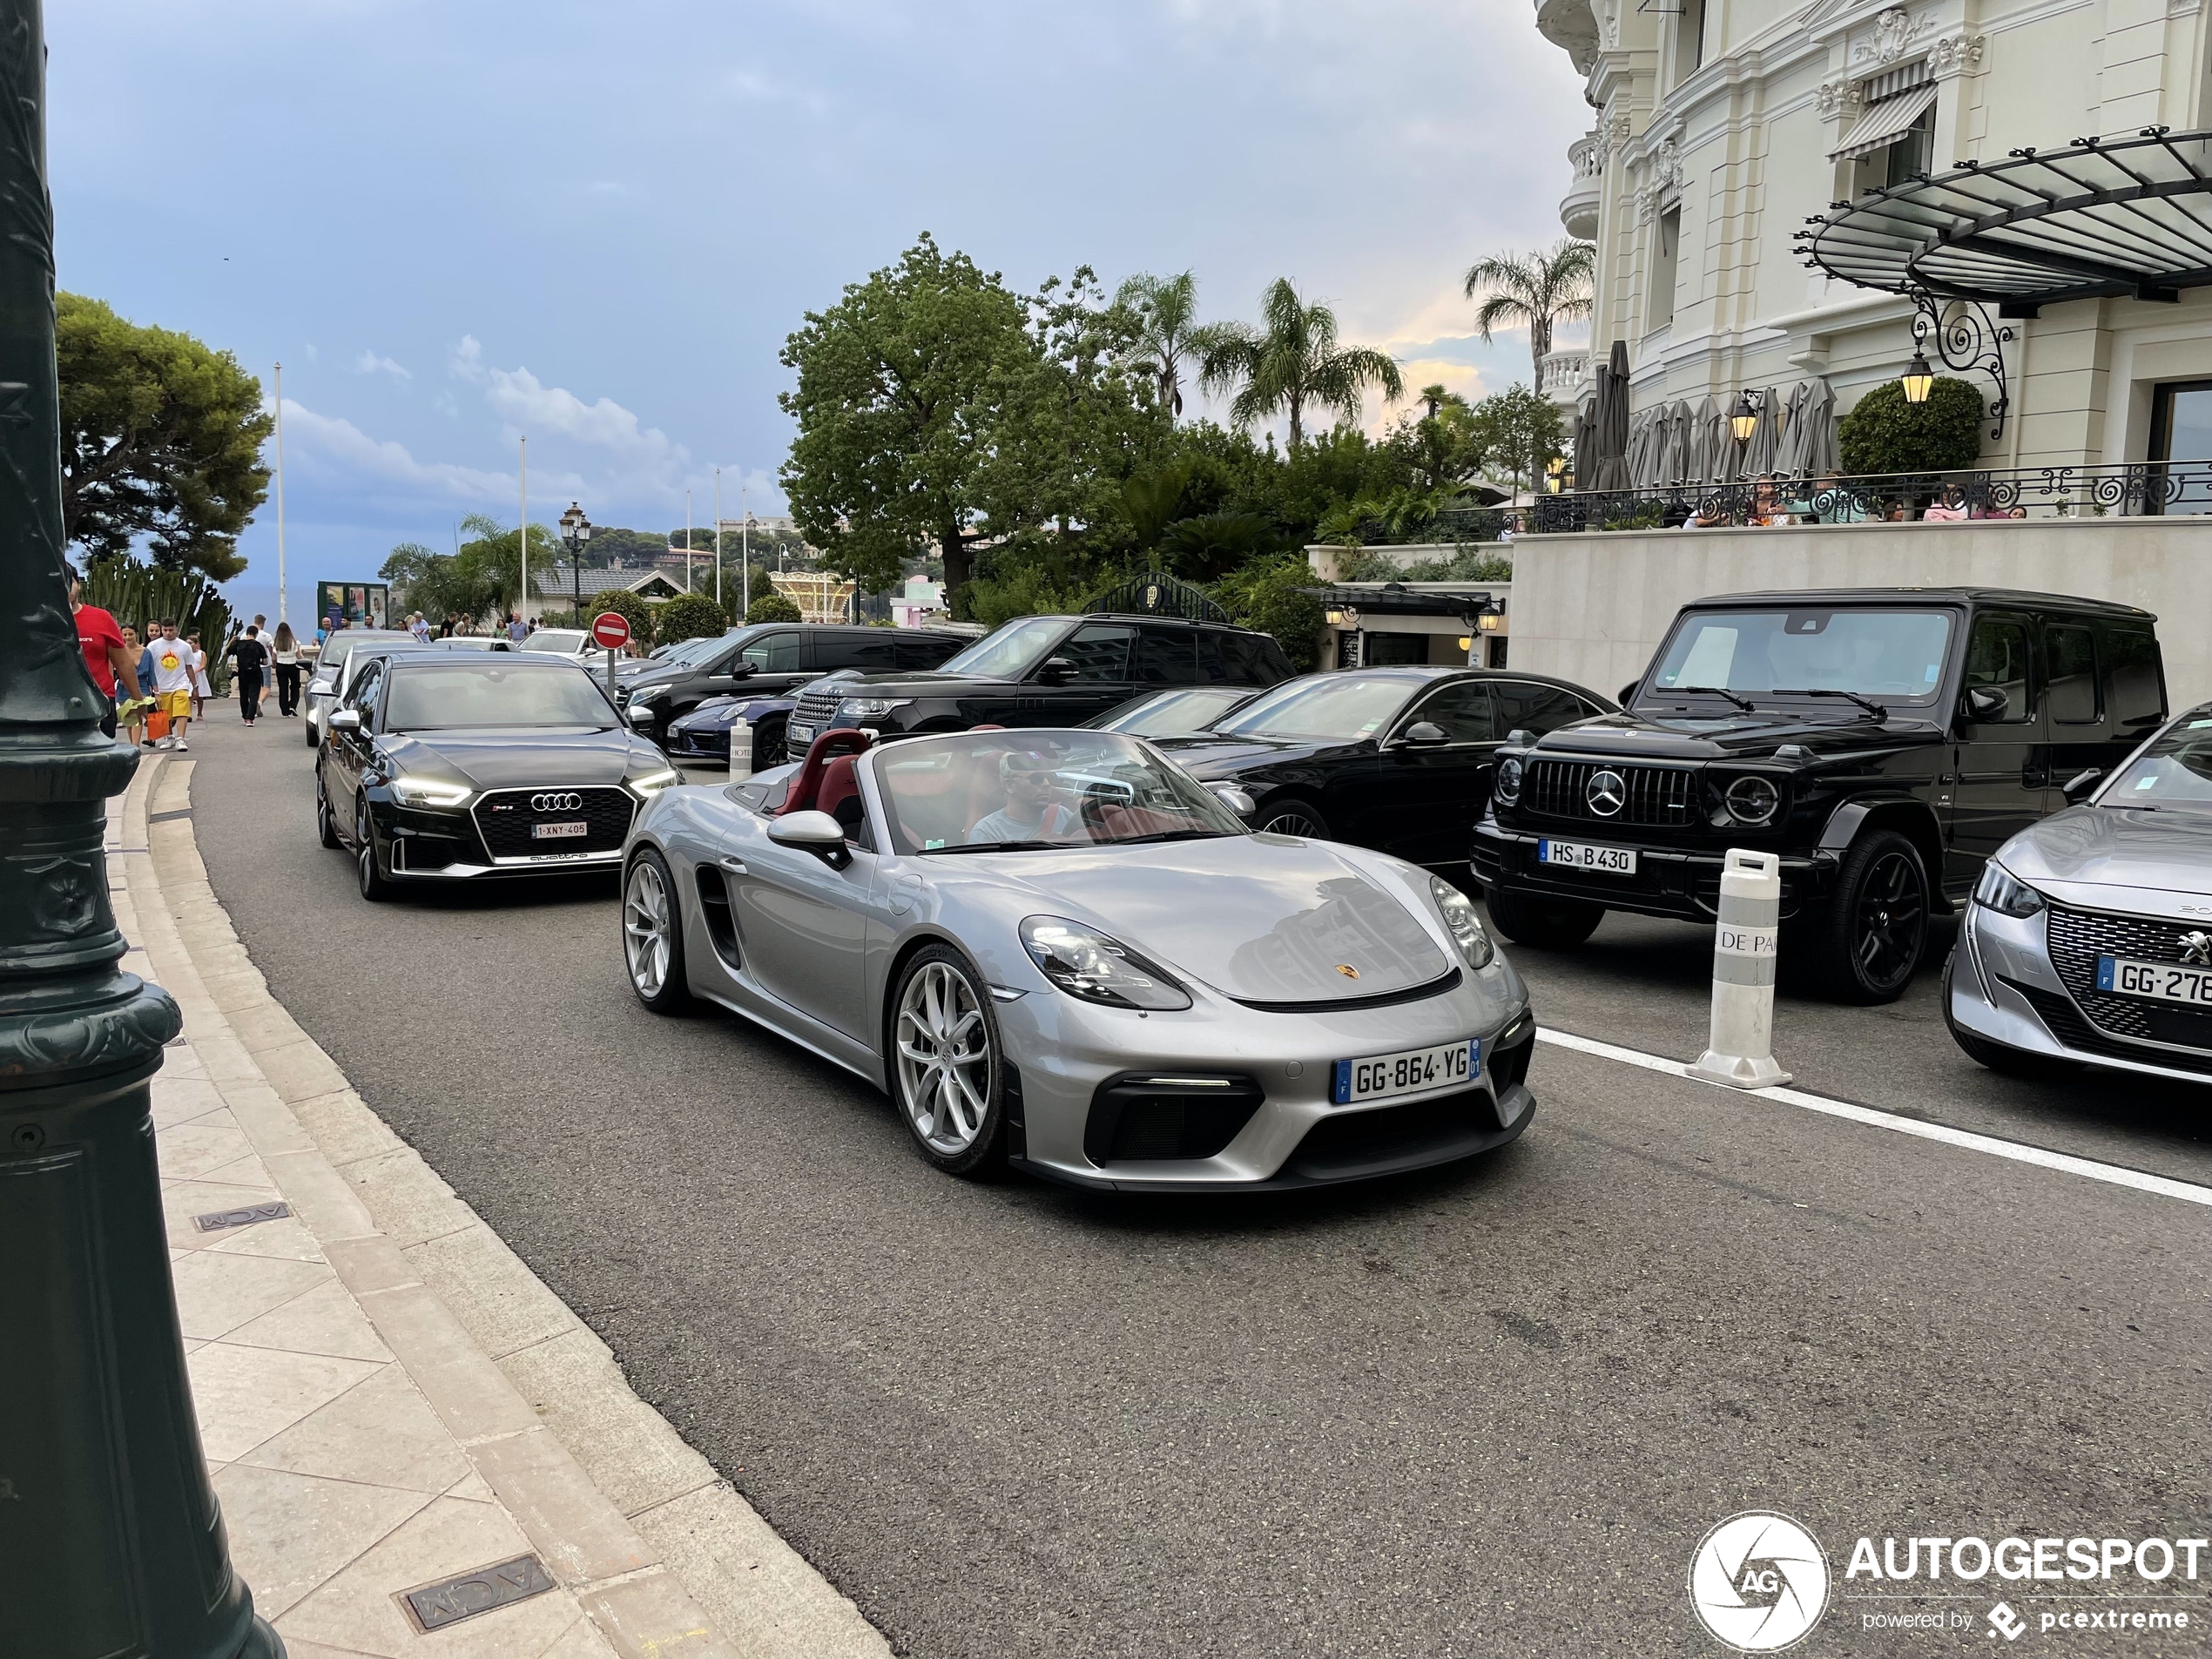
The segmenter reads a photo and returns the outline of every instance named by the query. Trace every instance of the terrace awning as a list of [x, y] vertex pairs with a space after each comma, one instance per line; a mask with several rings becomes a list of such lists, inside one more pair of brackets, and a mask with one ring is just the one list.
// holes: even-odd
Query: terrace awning
[[1811, 221], [1797, 236], [1807, 266], [1865, 287], [1995, 303], [2005, 315], [2032, 316], [2040, 306], [2110, 295], [2170, 301], [2184, 288], [2212, 286], [2212, 131], [2176, 134], [2154, 127], [2132, 138], [2083, 139], [2050, 151], [2019, 150], [2001, 162], [1965, 165], [1873, 192]]
[[1912, 126], [1937, 98], [1938, 86], [1931, 81], [1878, 102], [1866, 108], [1838, 148], [1830, 152], [1831, 161], [1854, 158], [1887, 147]]

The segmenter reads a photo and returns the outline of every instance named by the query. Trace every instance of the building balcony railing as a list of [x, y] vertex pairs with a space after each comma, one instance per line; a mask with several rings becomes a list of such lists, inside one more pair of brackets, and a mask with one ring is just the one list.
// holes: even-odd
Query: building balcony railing
[[1559, 347], [1544, 354], [1541, 361], [1542, 389], [1545, 398], [1564, 412], [1575, 409], [1593, 380], [1593, 358], [1588, 347]]
[[1699, 528], [1983, 520], [2018, 520], [2157, 515], [2212, 515], [2212, 461], [2171, 461], [2097, 466], [1989, 469], [1924, 473], [1759, 479], [1541, 496], [1521, 516], [1522, 528], [1538, 534], [1683, 528], [1695, 517]]
[[1561, 220], [1568, 236], [1581, 239], [1595, 239], [1598, 231], [1604, 156], [1600, 134], [1593, 132], [1569, 145], [1568, 157], [1574, 179], [1561, 205]]

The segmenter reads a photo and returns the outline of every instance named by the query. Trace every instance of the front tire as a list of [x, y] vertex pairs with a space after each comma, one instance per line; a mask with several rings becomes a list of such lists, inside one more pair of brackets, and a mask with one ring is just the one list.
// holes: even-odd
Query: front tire
[[633, 859], [624, 878], [622, 919], [624, 961], [633, 991], [649, 1011], [665, 1015], [679, 1015], [691, 1005], [685, 960], [681, 910], [674, 879], [662, 853], [649, 846]]
[[752, 770], [757, 772], [784, 764], [786, 758], [785, 739], [786, 722], [779, 720], [753, 728]]
[[336, 828], [327, 792], [326, 779], [321, 767], [318, 765], [316, 775], [315, 811], [317, 828], [320, 844], [325, 849], [338, 850], [342, 848], [342, 840]]
[[1324, 840], [1333, 839], [1325, 819], [1316, 804], [1298, 796], [1285, 795], [1274, 798], [1261, 806], [1255, 815], [1258, 831], [1309, 840]]
[[369, 808], [365, 796], [357, 800], [355, 817], [355, 832], [358, 844], [357, 870], [360, 895], [369, 902], [381, 902], [391, 896], [392, 884], [381, 867], [376, 850]]
[[1912, 841], [1897, 832], [1878, 830], [1859, 838], [1844, 854], [1832, 901], [1808, 930], [1813, 975], [1828, 995], [1844, 1003], [1867, 1006], [1893, 1002], [1906, 991], [1925, 955], [1930, 899], [1925, 868]]
[[1005, 1124], [1002, 1048], [987, 984], [962, 954], [948, 945], [933, 943], [907, 962], [892, 1001], [887, 1070], [895, 1105], [919, 1152], [941, 1171], [968, 1178], [988, 1174], [1004, 1161]]
[[1538, 949], [1563, 950], [1579, 947], [1589, 938], [1603, 917], [1603, 907], [1577, 901], [1534, 897], [1494, 887], [1487, 895], [1489, 912], [1500, 932], [1513, 941]]

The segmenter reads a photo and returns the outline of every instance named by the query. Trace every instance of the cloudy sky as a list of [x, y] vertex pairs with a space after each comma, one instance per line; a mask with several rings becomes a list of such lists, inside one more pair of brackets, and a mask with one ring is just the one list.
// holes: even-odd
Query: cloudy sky
[[[788, 439], [777, 350], [799, 320], [928, 230], [1022, 288], [1087, 262], [1109, 284], [1133, 272], [1195, 270], [1207, 316], [1251, 316], [1260, 288], [1279, 274], [1337, 307], [1347, 337], [1391, 350], [1415, 385], [1437, 378], [1474, 394], [1528, 378], [1526, 335], [1477, 341], [1458, 279], [1476, 256], [1556, 240], [1568, 145], [1588, 123], [1566, 57], [1536, 36], [1527, 0], [80, 0], [49, 8], [52, 160], [62, 285], [231, 350], [257, 374], [284, 363], [287, 534], [295, 612], [305, 579], [368, 577], [397, 540], [450, 546], [461, 515], [516, 513], [516, 436], [529, 435], [531, 517], [549, 521], [574, 496], [597, 522], [655, 529], [711, 520], [718, 467], [726, 515], [780, 509], [775, 475]], [[247, 532], [242, 595], [274, 591], [273, 504]]]

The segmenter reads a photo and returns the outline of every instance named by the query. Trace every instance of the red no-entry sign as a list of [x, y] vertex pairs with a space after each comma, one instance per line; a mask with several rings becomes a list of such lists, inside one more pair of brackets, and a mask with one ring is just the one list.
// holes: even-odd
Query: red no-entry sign
[[591, 637], [596, 644], [609, 651], [623, 649], [630, 643], [631, 629], [625, 618], [619, 612], [607, 611], [596, 616], [591, 625]]

